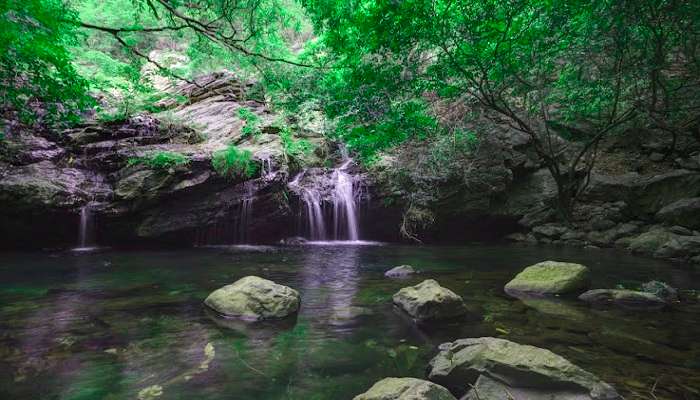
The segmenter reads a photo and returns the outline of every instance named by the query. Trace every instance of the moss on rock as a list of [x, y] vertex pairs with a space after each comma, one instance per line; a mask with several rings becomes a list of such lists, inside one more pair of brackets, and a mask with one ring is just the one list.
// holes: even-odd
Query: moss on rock
[[588, 268], [580, 264], [552, 261], [545, 261], [533, 265], [526, 268], [505, 286], [505, 292], [544, 294], [565, 294], [580, 291], [587, 289], [590, 284], [589, 272]]

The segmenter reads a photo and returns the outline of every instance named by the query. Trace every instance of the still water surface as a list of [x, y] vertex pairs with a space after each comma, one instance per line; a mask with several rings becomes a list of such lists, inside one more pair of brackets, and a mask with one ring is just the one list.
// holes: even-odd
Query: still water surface
[[[316, 246], [290, 247], [237, 246], [174, 251], [70, 253], [0, 254], [0, 399], [302, 399], [306, 400], [349, 399], [370, 387], [373, 382], [387, 376], [425, 376], [426, 365], [440, 343], [464, 337], [496, 336], [553, 350], [614, 385], [627, 398], [652, 398], [650, 391], [659, 399], [700, 399], [700, 305], [693, 303], [662, 312], [629, 312], [618, 310], [594, 310], [574, 300], [555, 302], [512, 299], [503, 294], [503, 285], [524, 266], [548, 259], [585, 263], [593, 272], [593, 287], [633, 286], [649, 279], [663, 280], [679, 288], [700, 289], [700, 274], [671, 264], [612, 251], [512, 246], [419, 247], [411, 246]], [[295, 322], [251, 326], [215, 317], [201, 303], [210, 291], [248, 275], [258, 275], [300, 290], [303, 305]], [[391, 295], [403, 286], [415, 284], [430, 277], [464, 297], [469, 307], [479, 312], [484, 320], [419, 329], [391, 307]], [[411, 264], [423, 272], [407, 280], [388, 280], [382, 272], [399, 264]]]

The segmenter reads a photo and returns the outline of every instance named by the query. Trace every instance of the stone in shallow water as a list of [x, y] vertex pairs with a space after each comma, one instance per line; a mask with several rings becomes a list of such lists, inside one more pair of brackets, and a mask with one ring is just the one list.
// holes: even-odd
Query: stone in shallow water
[[297, 312], [300, 305], [300, 297], [298, 292], [293, 289], [256, 276], [247, 276], [230, 285], [225, 286], [211, 293], [205, 300], [205, 304], [219, 313], [229, 317], [236, 317], [247, 320], [259, 320], [277, 318], [284, 318]]
[[552, 261], [545, 261], [533, 265], [526, 268], [521, 272], [512, 280], [506, 284], [505, 291], [512, 293], [555, 294], [565, 294], [580, 291], [587, 289], [590, 284], [589, 272], [588, 268], [580, 264]]
[[386, 277], [394, 278], [401, 277], [406, 277], [416, 273], [415, 269], [409, 265], [401, 265], [388, 270], [385, 274]]
[[490, 337], [462, 339], [449, 343], [444, 343], [439, 347], [440, 351], [430, 362], [429, 379], [450, 389], [453, 393], [460, 394], [464, 393], [483, 375], [495, 380], [510, 388], [533, 388], [545, 392], [562, 389], [584, 396], [582, 399], [604, 400], [620, 398], [612, 387], [595, 376], [573, 364], [564, 358], [548, 350], [532, 346], [518, 344], [507, 340]]
[[377, 382], [365, 393], [355, 396], [353, 400], [455, 400], [455, 398], [448, 390], [443, 387], [431, 382], [414, 378], [386, 378]]
[[662, 299], [654, 294], [650, 293], [637, 291], [620, 289], [594, 289], [586, 292], [580, 295], [579, 299], [596, 306], [613, 305], [629, 309], [640, 309], [653, 310], [660, 309], [666, 306], [666, 302]]
[[403, 288], [393, 296], [393, 303], [419, 322], [453, 319], [454, 318], [465, 316], [468, 311], [461, 297], [450, 290], [439, 285], [437, 281], [430, 279], [424, 281], [417, 285]]
[[510, 387], [485, 375], [480, 375], [474, 386], [463, 399], [466, 400], [505, 400], [512, 399], [535, 400], [540, 399], [545, 400], [590, 400], [591, 398], [587, 393], [577, 392], [572, 390], [562, 389], [521, 388]]
[[642, 284], [641, 289], [644, 292], [651, 293], [662, 299], [668, 303], [677, 302], [679, 298], [678, 297], [678, 291], [674, 288], [667, 284], [663, 282], [654, 280]]

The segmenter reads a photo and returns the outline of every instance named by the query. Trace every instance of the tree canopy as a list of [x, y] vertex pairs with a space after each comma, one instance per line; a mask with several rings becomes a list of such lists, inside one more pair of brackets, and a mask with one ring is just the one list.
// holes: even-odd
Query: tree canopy
[[111, 108], [124, 115], [153, 104], [150, 73], [184, 81], [207, 71], [224, 68], [263, 82], [274, 106], [293, 112], [306, 103], [323, 111], [329, 122], [327, 135], [345, 142], [367, 162], [402, 142], [451, 135], [455, 142], [474, 139], [470, 132], [486, 124], [495, 124], [528, 134], [539, 157], [557, 182], [562, 210], [569, 210], [579, 193], [585, 189], [601, 138], [642, 126], [676, 137], [680, 132], [699, 129], [700, 41], [700, 3], [689, 0], [562, 0], [347, 0], [193, 0], [9, 0], [0, 5], [1, 70], [0, 91], [4, 99], [3, 112], [53, 121], [74, 118], [81, 111], [94, 105], [94, 92], [113, 96]]

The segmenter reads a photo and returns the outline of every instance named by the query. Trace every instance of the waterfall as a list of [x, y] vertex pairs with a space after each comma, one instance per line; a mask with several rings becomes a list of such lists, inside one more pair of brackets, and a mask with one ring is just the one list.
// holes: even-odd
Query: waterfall
[[272, 155], [265, 153], [258, 155], [258, 157], [261, 163], [261, 173], [260, 175], [263, 180], [269, 180], [275, 177], [275, 172], [273, 168], [273, 164]]
[[250, 224], [252, 220], [254, 193], [253, 186], [246, 182], [246, 186], [247, 192], [240, 205], [240, 210], [237, 222], [237, 234], [236, 243], [244, 244], [248, 242], [250, 238], [249, 237]]
[[355, 242], [359, 240], [359, 228], [358, 205], [360, 198], [358, 176], [350, 173], [349, 169], [353, 161], [344, 150], [341, 150], [342, 162], [340, 166], [329, 171], [316, 168], [302, 171], [288, 185], [292, 191], [298, 194], [303, 204], [300, 215], [302, 219], [300, 236], [306, 235], [311, 241], [326, 241], [330, 240]]
[[78, 247], [74, 250], [86, 250], [94, 248], [94, 221], [92, 208], [92, 204], [88, 203], [80, 209], [80, 220], [78, 240]]
[[314, 190], [305, 190], [303, 194], [303, 200], [307, 208], [308, 223], [310, 234], [310, 239], [315, 240], [326, 240], [327, 238], [323, 213], [321, 206], [321, 198], [319, 192]]
[[334, 170], [333, 174], [334, 178], [333, 208], [334, 232], [334, 239], [338, 241], [345, 232], [348, 240], [355, 241], [359, 240], [358, 229], [358, 218], [355, 205], [356, 199], [353, 180], [351, 176], [345, 171], [353, 159], [348, 159], [342, 166]]

